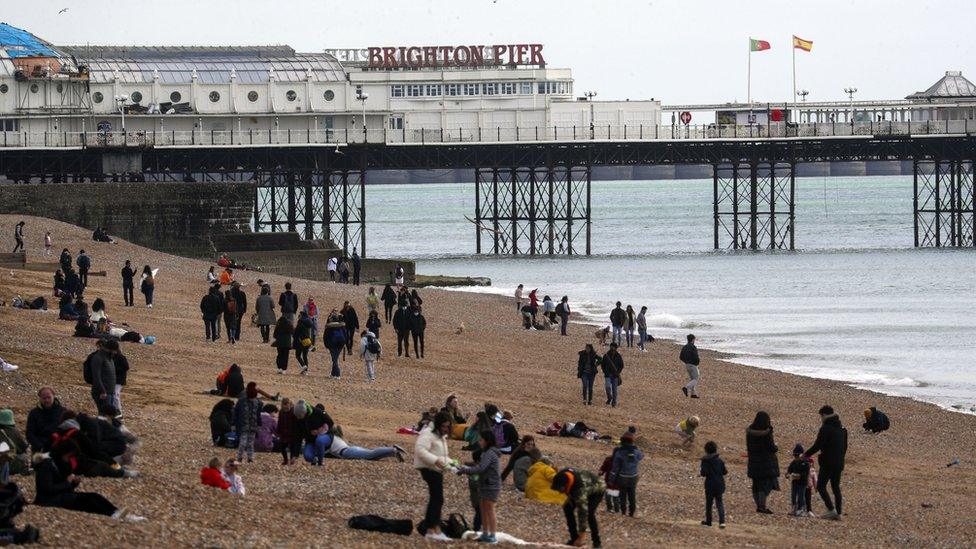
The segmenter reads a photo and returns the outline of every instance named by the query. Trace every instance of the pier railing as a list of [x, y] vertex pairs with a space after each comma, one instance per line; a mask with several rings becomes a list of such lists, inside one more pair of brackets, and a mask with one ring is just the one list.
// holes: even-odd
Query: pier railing
[[976, 120], [944, 120], [940, 121], [908, 122], [880, 121], [845, 123], [773, 123], [762, 125], [622, 125], [499, 127], [483, 128], [364, 129], [346, 128], [341, 129], [215, 130], [178, 131], [174, 130], [146, 131], [72, 132], [0, 132], [0, 148], [79, 148], [269, 146], [342, 145], [368, 143], [385, 144], [494, 143], [528, 142], [631, 141], [725, 140], [811, 138], [843, 138], [872, 136], [967, 135], [976, 130]]

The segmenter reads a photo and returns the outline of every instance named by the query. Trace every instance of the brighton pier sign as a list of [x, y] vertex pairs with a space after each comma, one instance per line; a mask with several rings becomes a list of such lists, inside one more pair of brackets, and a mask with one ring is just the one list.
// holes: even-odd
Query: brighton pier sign
[[341, 62], [354, 63], [365, 63], [367, 67], [382, 69], [413, 68], [520, 66], [545, 66], [542, 44], [508, 44], [506, 45], [427, 46], [371, 47], [363, 49], [341, 49], [325, 50]]

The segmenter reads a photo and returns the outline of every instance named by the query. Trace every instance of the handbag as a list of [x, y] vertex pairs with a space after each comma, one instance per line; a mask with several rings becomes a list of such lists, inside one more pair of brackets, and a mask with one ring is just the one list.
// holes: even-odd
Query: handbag
[[300, 342], [302, 346], [306, 348], [311, 346], [312, 345], [312, 341], [310, 338], [306, 337], [307, 338], [303, 338]]

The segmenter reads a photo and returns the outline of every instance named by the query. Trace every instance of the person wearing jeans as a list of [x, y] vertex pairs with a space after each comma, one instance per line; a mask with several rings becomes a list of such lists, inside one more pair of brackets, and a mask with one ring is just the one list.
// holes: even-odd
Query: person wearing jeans
[[345, 440], [338, 436], [333, 436], [331, 445], [328, 450], [328, 454], [334, 457], [349, 460], [366, 460], [371, 461], [383, 459], [389, 457], [398, 457], [402, 461], [400, 454], [401, 450], [396, 447], [380, 447], [372, 449], [349, 445]]
[[645, 344], [648, 340], [648, 335], [646, 321], [647, 306], [642, 306], [640, 313], [636, 316], [637, 328], [639, 338], [637, 348], [642, 352], [646, 352]]
[[588, 405], [592, 405], [593, 389], [594, 381], [601, 358], [595, 351], [592, 344], [587, 344], [583, 350], [579, 352], [578, 369], [578, 377], [582, 383], [582, 395], [584, 404]]
[[317, 466], [322, 466], [326, 454], [327, 454], [332, 443], [332, 436], [326, 433], [322, 433], [315, 436], [314, 442], [310, 444], [306, 443], [303, 450], [303, 456], [306, 461]]
[[678, 359], [685, 364], [690, 380], [682, 389], [684, 395], [693, 398], [699, 398], [696, 391], [700, 376], [699, 368], [700, 360], [699, 354], [695, 342], [696, 337], [692, 334], [687, 334], [687, 344], [683, 346]]
[[620, 382], [620, 377], [623, 367], [623, 360], [617, 349], [617, 343], [611, 343], [610, 348], [604, 356], [601, 362], [601, 366], [605, 379], [605, 389], [607, 397], [606, 404], [616, 408], [618, 401], [618, 389]]
[[610, 314], [610, 320], [612, 328], [612, 342], [619, 345], [622, 341], [623, 332], [623, 328], [627, 317], [626, 313], [622, 307], [622, 304], [619, 300]]

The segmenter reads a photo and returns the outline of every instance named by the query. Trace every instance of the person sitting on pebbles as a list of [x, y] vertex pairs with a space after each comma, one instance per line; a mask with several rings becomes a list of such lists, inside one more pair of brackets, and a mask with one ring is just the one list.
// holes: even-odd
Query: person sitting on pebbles
[[693, 443], [695, 439], [695, 431], [698, 427], [700, 423], [700, 420], [698, 416], [689, 416], [689, 417], [679, 422], [676, 426], [675, 431], [682, 437], [684, 446], [687, 446]]

